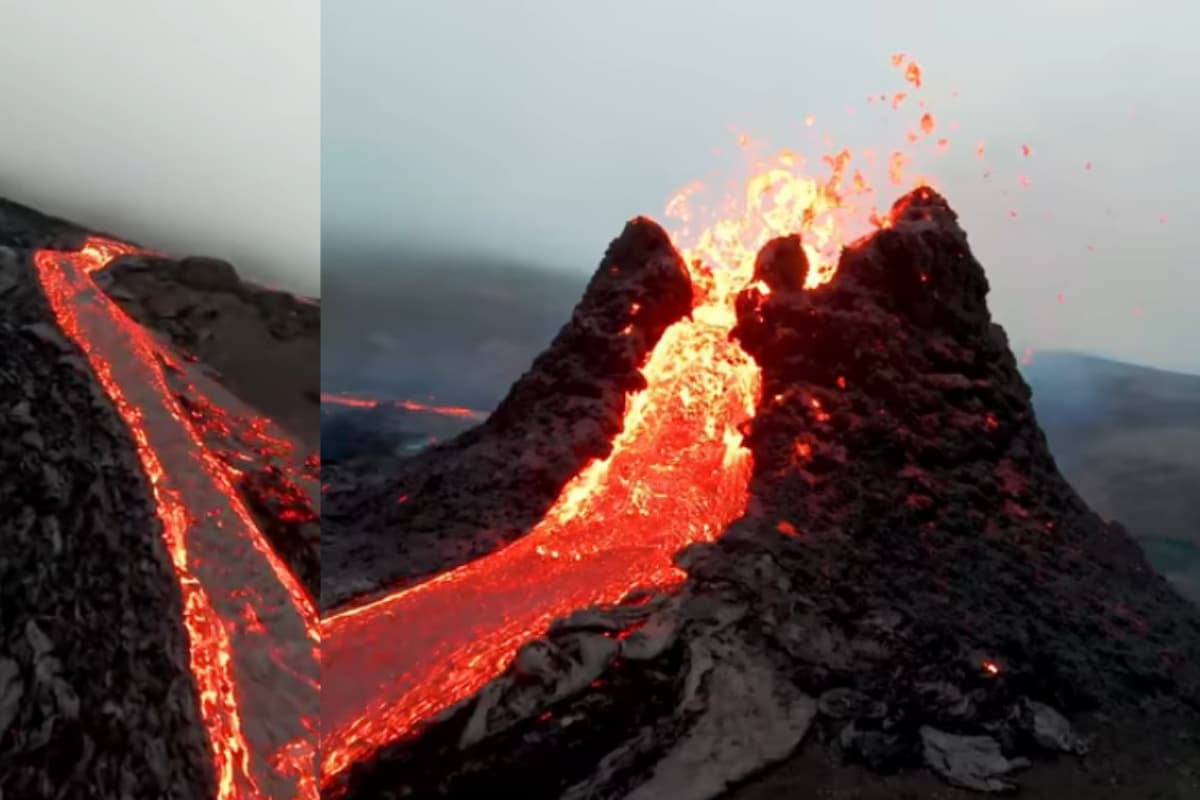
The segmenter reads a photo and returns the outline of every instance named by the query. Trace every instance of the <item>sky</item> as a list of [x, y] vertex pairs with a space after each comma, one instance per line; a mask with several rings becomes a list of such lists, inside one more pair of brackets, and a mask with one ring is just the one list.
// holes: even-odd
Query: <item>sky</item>
[[[1072, 0], [989, 3], [930, 0], [814, 4], [780, 0], [567, 3], [525, 0], [421, 3], [357, 0], [325, 4], [322, 17], [322, 227], [325, 279], [357, 283], [361, 293], [388, 295], [410, 252], [474, 254], [481, 265], [523, 263], [587, 278], [626, 218], [643, 213], [667, 223], [662, 210], [675, 191], [699, 178], [716, 187], [744, 175], [733, 130], [817, 161], [828, 151], [895, 150], [919, 118], [916, 95], [889, 61], [893, 53], [906, 53], [923, 68], [921, 96], [938, 125], [909, 172], [929, 174], [956, 210], [992, 285], [990, 305], [1016, 350], [1077, 349], [1168, 369], [1200, 372], [1196, 314], [1200, 283], [1187, 236], [1199, 221], [1191, 197], [1200, 183], [1200, 160], [1192, 157], [1200, 128], [1194, 97], [1200, 57], [1192, 54], [1199, 12], [1191, 2]], [[897, 112], [867, 96], [906, 90], [912, 95]], [[883, 178], [875, 184], [882, 207], [900, 192]], [[933, 143], [943, 135], [950, 141], [943, 153]], [[390, 252], [396, 260], [380, 267], [380, 254]]]
[[0, 133], [0, 195], [174, 255], [203, 254], [230, 260], [244, 277], [311, 296], [320, 290], [320, 0], [207, 0], [203, 2], [38, 0], [6, 3], [0, 18], [5, 44], [0, 50], [0, 95], [5, 103]]

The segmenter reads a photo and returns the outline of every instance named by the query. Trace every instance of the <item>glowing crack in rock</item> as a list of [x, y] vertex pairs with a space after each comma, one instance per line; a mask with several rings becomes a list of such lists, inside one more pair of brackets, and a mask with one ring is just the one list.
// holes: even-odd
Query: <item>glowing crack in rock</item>
[[226, 467], [206, 448], [167, 384], [160, 359], [170, 357], [147, 332], [118, 309], [89, 278], [116, 256], [138, 252], [128, 245], [93, 237], [78, 252], [38, 251], [34, 258], [39, 279], [63, 332], [82, 349], [99, 382], [133, 436], [137, 454], [150, 485], [165, 545], [181, 589], [190, 665], [199, 693], [199, 711], [208, 736], [220, 800], [247, 798], [316, 798], [316, 737], [319, 708], [319, 629], [313, 604], [258, 530], [233, 486]]
[[[715, 213], [693, 207], [704, 187], [697, 181], [668, 203], [667, 215], [680, 221], [671, 235], [688, 265], [695, 291], [693, 313], [667, 329], [642, 368], [648, 388], [632, 396], [609, 457], [588, 464], [566, 485], [543, 519], [522, 538], [489, 555], [373, 601], [335, 612], [322, 620], [323, 662], [321, 741], [322, 784], [329, 787], [354, 762], [417, 730], [422, 723], [474, 694], [506, 668], [520, 645], [544, 633], [551, 621], [588, 605], [614, 603], [639, 586], [670, 587], [682, 577], [671, 556], [691, 543], [713, 539], [744, 512], [752, 464], [737, 428], [754, 414], [761, 386], [758, 366], [728, 337], [736, 321], [734, 299], [751, 279], [756, 254], [771, 238], [799, 233], [811, 267], [805, 288], [815, 288], [831, 279], [844, 246], [891, 221], [877, 212], [874, 191], [846, 148], [822, 157], [826, 180], [808, 178], [803, 158], [784, 150], [769, 160], [755, 158], [749, 137], [741, 136], [752, 172], [742, 197], [728, 199]], [[900, 183], [909, 158], [901, 148], [882, 163], [892, 184]], [[921, 88], [921, 69], [901, 55], [894, 62], [914, 89]], [[931, 115], [920, 130], [933, 132]], [[930, 185], [928, 178], [917, 177], [914, 186]]]

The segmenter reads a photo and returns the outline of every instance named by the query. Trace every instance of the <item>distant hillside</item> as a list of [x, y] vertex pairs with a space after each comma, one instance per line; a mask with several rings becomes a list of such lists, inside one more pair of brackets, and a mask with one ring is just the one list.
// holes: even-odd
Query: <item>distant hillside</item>
[[1088, 503], [1100, 513], [1124, 523], [1138, 539], [1153, 563], [1195, 600], [1200, 603], [1200, 376], [1172, 373], [1074, 353], [1041, 351], [1025, 369], [1026, 378], [1034, 390], [1034, 406], [1060, 468]]

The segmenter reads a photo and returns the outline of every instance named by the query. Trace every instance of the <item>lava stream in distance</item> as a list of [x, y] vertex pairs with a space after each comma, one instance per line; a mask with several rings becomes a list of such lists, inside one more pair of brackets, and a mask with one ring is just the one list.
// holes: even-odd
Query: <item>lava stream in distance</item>
[[[805, 288], [814, 288], [832, 279], [844, 246], [891, 221], [877, 212], [874, 190], [844, 148], [821, 158], [830, 176], [822, 181], [807, 176], [804, 159], [786, 150], [767, 161], [753, 158], [743, 198], [726, 200], [718, 213], [693, 212], [692, 201], [705, 188], [697, 182], [684, 189], [667, 206], [668, 215], [681, 221], [671, 236], [687, 263], [696, 295], [692, 315], [667, 328], [642, 369], [648, 388], [630, 397], [622, 427], [607, 458], [591, 462], [567, 484], [543, 519], [522, 538], [489, 555], [373, 601], [334, 613], [322, 619], [321, 785], [331, 787], [350, 764], [415, 731], [421, 723], [474, 694], [504, 670], [522, 644], [545, 633], [551, 621], [588, 605], [614, 603], [638, 587], [671, 587], [683, 576], [671, 559], [683, 546], [717, 537], [745, 511], [752, 464], [737, 427], [754, 415], [762, 380], [756, 363], [728, 336], [736, 322], [734, 299], [752, 278], [756, 253], [772, 238], [799, 233], [811, 267]], [[901, 148], [886, 161], [889, 181], [898, 186], [909, 158]], [[905, 72], [905, 80], [920, 88], [914, 63]], [[743, 135], [740, 145], [751, 157], [752, 143]], [[913, 186], [931, 185], [929, 178], [917, 177]]]
[[476, 410], [463, 407], [433, 405], [410, 400], [384, 401], [330, 393], [320, 393], [320, 403], [359, 408], [373, 408], [381, 406], [391, 406], [418, 413], [430, 413], [443, 416], [458, 417], [470, 419], [483, 419], [487, 414]]
[[209, 741], [219, 800], [250, 798], [317, 798], [316, 741], [319, 706], [319, 630], [313, 603], [263, 537], [231, 483], [226, 468], [205, 447], [168, 386], [159, 359], [168, 356], [145, 330], [123, 313], [96, 286], [89, 276], [115, 257], [140, 252], [131, 246], [92, 236], [78, 252], [39, 250], [34, 258], [39, 280], [63, 332], [81, 348], [98, 380], [132, 434], [139, 459], [151, 487], [165, 545], [181, 590], [191, 669], [199, 694], [199, 710]]

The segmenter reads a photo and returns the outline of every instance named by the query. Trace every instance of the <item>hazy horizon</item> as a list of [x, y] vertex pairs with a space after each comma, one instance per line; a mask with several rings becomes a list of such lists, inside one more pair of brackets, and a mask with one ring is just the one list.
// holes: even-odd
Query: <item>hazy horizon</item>
[[228, 259], [245, 278], [313, 296], [320, 290], [320, 0], [217, 0], [188, 4], [135, 0], [101, 4], [40, 0], [4, 9], [6, 45], [0, 57], [0, 89], [7, 111], [0, 135], [0, 196], [177, 255], [201, 254]]
[[[922, 95], [939, 126], [907, 175], [931, 174], [956, 210], [992, 285], [990, 307], [1018, 350], [1073, 349], [1167, 369], [1200, 373], [1200, 356], [1191, 345], [1200, 277], [1188, 264], [1186, 238], [1196, 213], [1188, 202], [1200, 165], [1187, 157], [1200, 129], [1200, 117], [1185, 104], [1194, 76], [1189, 27], [1162, 20], [1195, 11], [1176, 2], [1126, 5], [1065, 2], [1048, 9], [1026, 1], [988, 9], [948, 2], [822, 9], [819, 15], [783, 2], [747, 2], [713, 15], [679, 1], [572, 8], [528, 0], [497, 7], [448, 2], [414, 11], [376, 1], [326, 6], [323, 11], [323, 269], [386, 296], [405, 264], [356, 266], [362, 254], [393, 250], [482, 254], [498, 262], [543, 265], [587, 278], [626, 218], [643, 213], [665, 222], [663, 208], [671, 195], [694, 179], [741, 177], [731, 125], [776, 149], [788, 147], [815, 161], [834, 148], [895, 150], [921, 114], [913, 104], [904, 114], [865, 98], [911, 89], [889, 62], [891, 53], [909, 53], [924, 69]], [[900, 190], [877, 180], [880, 207], [889, 206]], [[932, 140], [947, 136], [949, 150], [937, 153]], [[985, 158], [975, 158], [978, 141], [986, 141]]]

